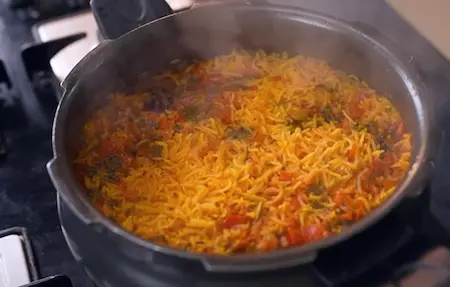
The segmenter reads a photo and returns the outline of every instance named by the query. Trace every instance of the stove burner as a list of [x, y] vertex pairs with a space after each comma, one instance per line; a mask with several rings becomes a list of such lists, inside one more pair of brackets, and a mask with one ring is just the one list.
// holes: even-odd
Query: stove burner
[[38, 23], [33, 28], [35, 37], [37, 41], [43, 44], [80, 34], [86, 35], [82, 39], [78, 39], [77, 41], [61, 50], [58, 54], [51, 58], [46, 58], [45, 60], [50, 63], [51, 68], [59, 81], [63, 80], [77, 63], [88, 53], [97, 46], [100, 41], [98, 37], [98, 29], [92, 13], [88, 12], [81, 13], [75, 14], [72, 15]]

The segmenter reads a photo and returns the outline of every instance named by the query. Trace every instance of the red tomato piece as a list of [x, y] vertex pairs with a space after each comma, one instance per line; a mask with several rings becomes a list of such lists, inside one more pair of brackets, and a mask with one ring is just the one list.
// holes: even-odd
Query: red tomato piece
[[287, 172], [285, 171], [281, 171], [279, 176], [279, 180], [284, 181], [291, 181], [293, 177], [292, 173]]
[[265, 236], [259, 243], [257, 248], [261, 251], [267, 251], [272, 250], [278, 248], [280, 243], [278, 239], [273, 235], [267, 235], [269, 236]]
[[100, 144], [99, 151], [101, 157], [106, 157], [117, 152], [117, 148], [112, 142], [107, 140], [103, 140]]
[[168, 119], [164, 117], [162, 117], [159, 121], [159, 128], [164, 130], [171, 129], [173, 124], [173, 122]]
[[229, 108], [225, 108], [222, 112], [221, 116], [220, 117], [221, 121], [226, 124], [231, 124], [232, 122], [232, 117], [231, 110]]
[[256, 134], [254, 138], [255, 140], [256, 141], [260, 143], [264, 142], [267, 137], [264, 135], [259, 133], [257, 134]]
[[304, 227], [303, 230], [303, 234], [304, 238], [306, 238], [308, 242], [315, 241], [319, 240], [325, 237], [329, 236], [329, 233], [322, 224], [314, 224], [313, 225], [309, 225]]
[[289, 227], [287, 230], [287, 237], [289, 245], [299, 245], [305, 243], [305, 238], [304, 238], [302, 230], [298, 228]]
[[340, 219], [348, 221], [352, 221], [353, 219], [353, 214], [352, 212], [348, 212], [343, 214], [340, 216]]
[[358, 156], [359, 152], [358, 148], [356, 144], [353, 144], [352, 148], [349, 150], [348, 155], [348, 160], [351, 162], [353, 162], [356, 158]]
[[225, 219], [223, 223], [223, 227], [228, 228], [230, 228], [236, 225], [246, 223], [247, 219], [247, 217], [242, 215], [231, 215], [226, 218]]

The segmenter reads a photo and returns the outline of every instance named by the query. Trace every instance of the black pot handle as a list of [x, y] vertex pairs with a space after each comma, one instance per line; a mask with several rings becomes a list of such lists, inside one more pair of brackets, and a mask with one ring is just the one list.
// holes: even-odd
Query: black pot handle
[[104, 39], [115, 39], [132, 30], [152, 21], [169, 15], [173, 13], [172, 9], [165, 0], [91, 0], [90, 4], [101, 34]]

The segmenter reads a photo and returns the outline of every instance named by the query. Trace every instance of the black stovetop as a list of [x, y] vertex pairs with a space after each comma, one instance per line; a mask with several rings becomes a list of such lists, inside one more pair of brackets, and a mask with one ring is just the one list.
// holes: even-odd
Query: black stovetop
[[[36, 90], [30, 83], [30, 76], [22, 62], [21, 45], [34, 42], [31, 33], [30, 24], [13, 13], [0, 0], [0, 60], [4, 63], [9, 80], [5, 90], [0, 88], [0, 107], [3, 100], [4, 106], [0, 111], [0, 119], [7, 143], [7, 157], [2, 156], [0, 147], [0, 229], [16, 226], [26, 227], [34, 249], [41, 276], [46, 276], [63, 273], [69, 276], [75, 287], [88, 287], [93, 286], [76, 263], [68, 249], [60, 229], [56, 207], [56, 193], [46, 171], [45, 164], [51, 157], [51, 121], [56, 104], [56, 98], [52, 89], [40, 89], [37, 97]], [[450, 64], [381, 1], [375, 0], [366, 1], [354, 0], [341, 1], [338, 5], [334, 0], [311, 1], [302, 1], [302, 6], [353, 21], [361, 21], [375, 26], [396, 41], [408, 52], [414, 55], [414, 60], [421, 69], [421, 75], [428, 87], [430, 98], [435, 104], [441, 128], [450, 136], [450, 113], [446, 112], [449, 106], [450, 92]], [[358, 267], [363, 275], [350, 283], [355, 286], [377, 285], [392, 280], [398, 273], [399, 266], [407, 264], [435, 246], [426, 239], [415, 235], [413, 231], [407, 228], [398, 233], [398, 237], [389, 237], [394, 241], [390, 243], [382, 238], [374, 238], [372, 244], [388, 244], [383, 250], [387, 250], [395, 244], [398, 251], [393, 256], [386, 254], [381, 257], [387, 257], [367, 274], [364, 265], [370, 253], [360, 253], [369, 251], [374, 246], [347, 246], [333, 254], [325, 255], [331, 257], [353, 257], [353, 265], [339, 270], [354, 270]], [[441, 224], [450, 230], [450, 198], [445, 192], [450, 186], [450, 141], [445, 143], [430, 190], [433, 211], [441, 220]], [[317, 267], [334, 279], [345, 278], [346, 274], [334, 274], [333, 268], [319, 262]], [[290, 4], [293, 0], [281, 0], [277, 3]], [[364, 254], [364, 260], [358, 261], [358, 254]], [[390, 231], [399, 231], [397, 227], [391, 226]], [[0, 83], [3, 78], [0, 68]], [[376, 232], [375, 237], [384, 233]]]

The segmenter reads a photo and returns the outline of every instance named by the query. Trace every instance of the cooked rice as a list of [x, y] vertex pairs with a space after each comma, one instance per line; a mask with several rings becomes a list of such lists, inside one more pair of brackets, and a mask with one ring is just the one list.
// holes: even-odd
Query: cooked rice
[[95, 112], [86, 123], [82, 132], [83, 143], [75, 162], [76, 171], [88, 191], [89, 198], [101, 212], [127, 230], [143, 238], [178, 249], [219, 254], [232, 254], [238, 252], [261, 252], [312, 242], [341, 231], [348, 224], [361, 219], [391, 195], [409, 167], [411, 148], [411, 135], [405, 132], [400, 115], [387, 98], [382, 96], [355, 77], [334, 69], [324, 62], [316, 59], [275, 54], [235, 52], [157, 76], [157, 82], [173, 87], [174, 103], [161, 113], [148, 109], [157, 106], [158, 91], [135, 95], [113, 95], [105, 107]]

